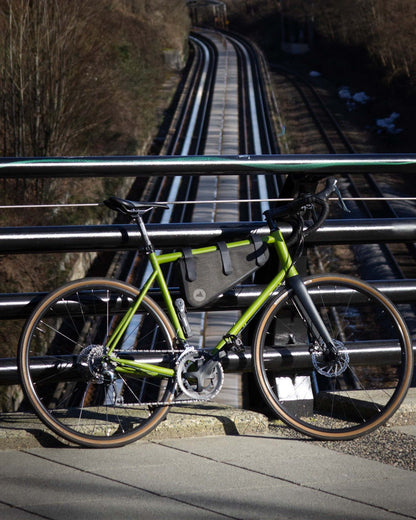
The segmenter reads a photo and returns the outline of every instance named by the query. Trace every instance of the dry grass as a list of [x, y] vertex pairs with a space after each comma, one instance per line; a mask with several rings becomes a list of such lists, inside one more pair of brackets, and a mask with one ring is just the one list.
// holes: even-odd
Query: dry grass
[[[0, 41], [0, 142], [2, 156], [126, 155], [146, 153], [146, 147], [156, 133], [169, 102], [164, 86], [168, 80], [172, 89], [180, 79], [179, 72], [170, 70], [164, 59], [166, 48], [174, 49], [185, 61], [187, 56], [187, 38], [190, 26], [185, 0], [148, 0], [73, 0], [65, 5], [65, 13], [57, 13], [54, 9], [62, 4], [53, 0], [40, 0], [28, 3], [24, 0], [0, 0], [0, 33], [5, 36]], [[121, 195], [124, 181], [119, 179], [37, 179], [31, 180], [10, 179], [0, 181], [0, 205], [82, 202], [97, 202], [110, 195]], [[71, 267], [80, 255], [33, 255], [0, 255], [0, 293], [49, 291], [68, 278]], [[109, 217], [96, 210], [59, 211], [25, 209], [17, 211], [5, 210], [0, 213], [0, 226], [82, 224]], [[0, 321], [0, 357], [15, 356], [22, 321]], [[34, 83], [38, 73], [50, 68], [53, 64], [49, 78], [63, 89], [52, 104], [45, 103], [52, 98], [51, 82]], [[11, 73], [20, 73], [26, 80], [24, 87], [11, 90]], [[25, 56], [19, 56], [18, 42], [12, 38], [18, 34], [34, 44], [25, 46]], [[43, 44], [47, 33], [50, 52], [36, 55], [37, 44]], [[37, 96], [37, 108], [25, 98], [28, 91]], [[22, 106], [13, 112], [10, 99], [22, 100]], [[50, 140], [37, 140], [33, 137], [46, 136], [51, 132]], [[9, 31], [9, 22], [22, 25]], [[13, 63], [5, 59], [12, 49]], [[57, 110], [61, 102], [66, 105], [62, 113]], [[60, 16], [65, 15], [65, 24], [62, 30]], [[30, 69], [39, 59], [38, 68]], [[44, 117], [39, 118], [39, 111], [44, 111]]]

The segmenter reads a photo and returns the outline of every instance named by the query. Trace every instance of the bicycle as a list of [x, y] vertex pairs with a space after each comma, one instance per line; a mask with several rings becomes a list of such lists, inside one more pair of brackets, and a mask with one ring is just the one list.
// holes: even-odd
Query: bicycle
[[[142, 217], [153, 209], [168, 207], [164, 204], [133, 202], [113, 197], [104, 202], [108, 207], [129, 216], [139, 227], [151, 267], [151, 274], [140, 289], [117, 279], [88, 278], [71, 282], [47, 295], [34, 310], [22, 331], [18, 358], [22, 384], [28, 400], [42, 421], [58, 435], [73, 443], [90, 447], [118, 447], [145, 436], [163, 420], [172, 405], [212, 399], [220, 391], [223, 380], [222, 364], [230, 351], [245, 352], [241, 333], [256, 315], [257, 328], [252, 346], [253, 369], [262, 396], [275, 414], [298, 431], [318, 439], [349, 439], [371, 432], [389, 419], [403, 400], [412, 377], [413, 359], [412, 343], [404, 321], [395, 306], [381, 293], [366, 282], [339, 274], [317, 274], [304, 278], [299, 275], [295, 265], [303, 238], [321, 226], [328, 214], [328, 198], [334, 191], [341, 198], [333, 178], [320, 193], [306, 195], [284, 205], [264, 212], [271, 233], [261, 241], [275, 251], [280, 262], [274, 277], [212, 349], [198, 349], [188, 343], [189, 334], [187, 316], [182, 300], [175, 307], [161, 267], [185, 257], [182, 251], [156, 254]], [[166, 311], [147, 294], [155, 283], [160, 287]], [[293, 231], [286, 242], [276, 220], [291, 222]], [[192, 249], [192, 254], [197, 255], [218, 250], [216, 246]], [[227, 244], [229, 250], [251, 244], [250, 239]], [[292, 244], [297, 248], [292, 258], [288, 249]]]

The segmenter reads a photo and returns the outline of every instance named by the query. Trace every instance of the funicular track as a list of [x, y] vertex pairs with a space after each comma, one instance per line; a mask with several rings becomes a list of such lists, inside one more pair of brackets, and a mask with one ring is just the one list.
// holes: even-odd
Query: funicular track
[[[192, 77], [181, 98], [181, 115], [174, 119], [169, 132], [170, 140], [163, 148], [162, 155], [180, 155], [193, 154], [202, 155], [207, 141], [206, 133], [209, 125], [207, 120], [212, 110], [213, 88], [215, 84], [217, 52], [214, 46], [209, 43], [209, 37], [197, 35], [193, 37], [192, 44], [195, 50], [195, 60], [190, 69]], [[254, 97], [256, 110], [247, 103], [240, 112], [246, 115], [239, 123], [239, 128], [245, 128], [246, 132], [239, 132], [238, 153], [278, 153], [272, 146], [268, 147], [263, 144], [260, 149], [255, 148], [253, 136], [256, 128], [260, 127], [262, 117], [253, 119], [253, 114], [263, 113], [266, 126], [261, 132], [267, 133], [271, 127], [268, 117], [264, 80], [261, 71], [262, 65], [255, 57], [254, 51], [245, 48], [243, 43], [230, 37], [230, 42], [237, 51], [239, 68], [238, 77], [238, 85], [239, 99], [249, 101]], [[172, 211], [159, 214], [155, 213], [153, 222], [182, 222], [191, 221], [196, 199], [199, 205], [208, 201], [201, 201], [196, 198], [200, 177], [186, 178], [170, 177], [153, 179], [144, 192], [143, 196], [152, 201], [168, 201], [172, 206]], [[261, 220], [261, 213], [267, 200], [278, 197], [280, 181], [275, 175], [271, 183], [265, 183], [260, 176], [242, 175], [238, 181], [238, 198], [247, 200], [253, 199], [257, 202], [239, 203], [239, 214], [236, 220]], [[145, 267], [139, 255], [131, 262], [131, 255], [125, 255], [124, 259], [119, 258], [119, 265], [128, 261], [132, 267], [121, 269], [128, 272], [127, 279], [138, 285], [143, 276]], [[259, 91], [251, 92], [252, 85], [262, 85]], [[269, 142], [274, 144], [274, 136], [269, 137]], [[266, 191], [261, 191], [261, 185], [266, 186]], [[197, 99], [203, 99], [202, 104], [198, 104]], [[200, 143], [199, 147], [194, 147], [194, 143]], [[243, 206], [251, 208], [249, 212]]]
[[[205, 155], [270, 154], [278, 151], [270, 120], [263, 65], [257, 52], [242, 39], [208, 31], [199, 31], [192, 34], [190, 40], [193, 57], [176, 112], [169, 129], [167, 138], [161, 149], [161, 155]], [[170, 203], [170, 210], [162, 212], [155, 212], [151, 217], [151, 222], [167, 223], [221, 221], [262, 220], [262, 213], [268, 206], [268, 199], [278, 197], [278, 185], [275, 175], [266, 182], [266, 176], [243, 174], [225, 178], [208, 178], [197, 176], [174, 176], [151, 178], [140, 198], [145, 200]], [[125, 273], [125, 279], [139, 286], [148, 273], [146, 263], [140, 254], [120, 253], [116, 263], [118, 267], [111, 275], [117, 278], [120, 272]], [[214, 320], [210, 313], [192, 313], [190, 320], [194, 334], [191, 339], [201, 346], [208, 346], [217, 333], [215, 324], [218, 314]], [[165, 275], [170, 286], [177, 286], [177, 272], [170, 266]], [[235, 310], [232, 316], [220, 318], [234, 320]], [[236, 385], [231, 382], [232, 394]]]
[[[337, 218], [387, 218], [408, 217], [414, 216], [416, 212], [415, 203], [406, 199], [407, 193], [403, 193], [402, 181], [387, 175], [375, 175], [367, 173], [359, 176], [345, 175], [340, 178], [340, 187], [351, 213], [341, 213], [335, 209]], [[315, 125], [317, 135], [321, 136], [322, 148], [322, 153], [339, 154], [355, 154], [356, 152], [348, 137], [312, 83], [296, 73], [278, 65], [273, 65], [273, 71], [282, 76], [291, 83], [299, 94]], [[416, 277], [416, 249], [414, 243], [399, 243], [401, 244], [363, 245], [353, 247], [356, 268], [365, 279], [403, 279]], [[414, 327], [414, 309], [400, 309], [405, 313], [410, 325]], [[314, 248], [314, 255], [319, 258], [318, 248]], [[321, 258], [320, 263], [324, 263]]]
[[[190, 39], [193, 57], [175, 115], [172, 121], [165, 141], [160, 151], [161, 155], [203, 155], [208, 153], [227, 154], [224, 136], [219, 136], [218, 147], [207, 152], [207, 142], [210, 125], [213, 115], [212, 99], [216, 81], [219, 73], [217, 69], [218, 50], [211, 39], [208, 31], [193, 33]], [[226, 70], [225, 82], [232, 81], [228, 78], [234, 75], [237, 79], [236, 89], [238, 106], [234, 106], [235, 113], [231, 116], [236, 119], [238, 127], [224, 130], [233, 133], [233, 154], [263, 154], [278, 153], [277, 145], [270, 120], [264, 75], [264, 67], [256, 51], [243, 39], [221, 33], [220, 38], [226, 44], [234, 48], [237, 55], [238, 70]], [[201, 177], [196, 176], [192, 177], [168, 177], [150, 179], [141, 197], [144, 200], [169, 202], [172, 208], [167, 212], [160, 213], [156, 212], [152, 217], [152, 222], [192, 222]], [[262, 211], [267, 208], [267, 198], [277, 198], [279, 189], [278, 176], [270, 176], [266, 183], [266, 176], [241, 174], [237, 182], [237, 199], [245, 201], [240, 203], [236, 220], [262, 220]], [[136, 255], [133, 264], [143, 269], [141, 262]], [[124, 267], [122, 271], [127, 271], [132, 280], [132, 271]], [[208, 205], [209, 201], [197, 201], [202, 204]], [[218, 212], [222, 204], [227, 202], [218, 203]], [[225, 120], [226, 115], [217, 116]], [[219, 194], [218, 198], [225, 198]], [[213, 33], [218, 37], [219, 33]]]

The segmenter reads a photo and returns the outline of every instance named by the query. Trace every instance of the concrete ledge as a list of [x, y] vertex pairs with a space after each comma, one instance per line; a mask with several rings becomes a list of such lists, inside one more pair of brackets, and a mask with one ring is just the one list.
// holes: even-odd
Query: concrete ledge
[[197, 407], [193, 406], [174, 407], [168, 415], [166, 420], [161, 423], [147, 438], [152, 439], [175, 438], [214, 435], [241, 435], [267, 433], [268, 429], [268, 420], [266, 416], [256, 412], [219, 405], [211, 403], [197, 405]]
[[[196, 405], [186, 405], [179, 407], [173, 407], [165, 420], [144, 439], [151, 440], [161, 440], [165, 439], [222, 435], [252, 435], [268, 433], [269, 429], [269, 420], [265, 415], [252, 411], [235, 408], [214, 403], [200, 403]], [[66, 442], [58, 437], [46, 427], [33, 414], [11, 413], [0, 414], [0, 449], [21, 449], [39, 447], [65, 446]], [[389, 427], [410, 435], [416, 435], [416, 388], [411, 388], [406, 398], [397, 412], [388, 422]]]
[[[162, 440], [168, 438], [176, 438], [221, 435], [241, 435], [266, 433], [268, 429], [268, 420], [266, 416], [256, 412], [233, 408], [212, 403], [202, 403], [197, 406], [186, 405], [179, 407], [173, 407], [166, 419], [144, 439]], [[33, 414], [11, 413], [6, 414], [0, 414], [0, 449], [19, 449], [41, 447], [63, 446], [67, 443], [44, 426]]]
[[410, 426], [415, 433], [416, 431], [416, 387], [413, 387], [408, 390], [406, 397], [403, 402], [399, 408], [388, 422], [389, 426]]

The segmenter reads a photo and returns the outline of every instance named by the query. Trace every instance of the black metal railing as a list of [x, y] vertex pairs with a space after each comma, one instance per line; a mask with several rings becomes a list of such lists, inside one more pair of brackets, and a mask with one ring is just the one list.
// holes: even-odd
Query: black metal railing
[[34, 158], [0, 158], [0, 178], [47, 178], [76, 177], [133, 177], [149, 175], [211, 175], [216, 172], [225, 175], [233, 175], [237, 173], [260, 172], [266, 174], [305, 175], [322, 177], [323, 176], [343, 174], [361, 174], [366, 173], [399, 175], [416, 173], [416, 154], [346, 154], [328, 155], [315, 154], [311, 155], [266, 155], [212, 156], [178, 156], [78, 157]]
[[[16, 227], [0, 227], [0, 254], [70, 252], [78, 252], [116, 250], [130, 250], [139, 249], [144, 245], [137, 226], [125, 224], [108, 225]], [[400, 218], [396, 219], [367, 219], [329, 220], [318, 230], [306, 238], [306, 244], [318, 245], [329, 244], [416, 242], [416, 218]], [[183, 246], [202, 246], [214, 243], [219, 240], [231, 240], [245, 237], [253, 233], [263, 237], [269, 233], [269, 229], [263, 221], [255, 222], [195, 223], [150, 224], [146, 225], [152, 242], [156, 248], [177, 248]], [[291, 233], [291, 225], [282, 223], [281, 227], [284, 237]]]
[[[23, 158], [0, 158], [0, 178], [118, 177], [158, 175], [200, 175], [248, 173], [278, 174], [307, 176], [318, 179], [329, 175], [374, 173], [411, 176], [416, 174], [416, 154], [356, 155], [335, 155], [219, 156], [115, 157]], [[0, 227], [0, 254], [10, 254], [99, 251], [140, 249], [143, 245], [140, 235], [135, 225], [114, 224], [110, 225], [23, 227]], [[397, 219], [367, 219], [329, 220], [316, 232], [308, 237], [307, 244], [338, 244], [400, 242], [416, 242], [416, 218], [401, 218]], [[157, 248], [177, 248], [183, 246], [200, 246], [214, 243], [219, 240], [242, 238], [251, 233], [265, 235], [270, 231], [264, 222], [230, 222], [211, 224], [148, 224], [150, 239]], [[25, 319], [44, 293], [23, 293], [19, 294], [0, 294], [0, 319]], [[375, 280], [375, 285], [396, 303], [413, 303], [416, 286], [416, 280]], [[259, 294], [261, 287], [255, 286], [240, 286], [228, 292], [216, 305], [216, 309], [237, 309], [245, 307]], [[3, 358], [0, 362], [0, 384], [14, 384], [18, 381], [16, 360]], [[248, 353], [243, 360], [231, 357], [226, 370], [245, 370], [250, 366]], [[290, 224], [282, 224], [283, 235], [288, 235], [291, 230]], [[159, 291], [151, 291], [156, 300], [160, 299]], [[301, 363], [307, 362], [306, 356], [300, 355]], [[278, 364], [282, 361], [278, 355], [273, 362]]]

